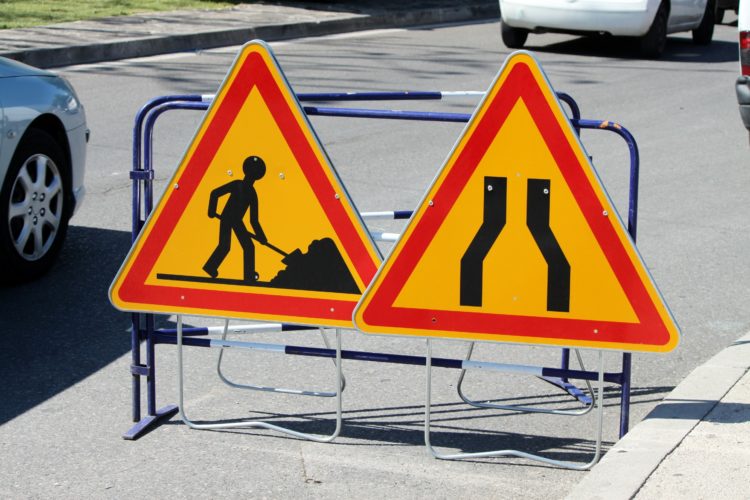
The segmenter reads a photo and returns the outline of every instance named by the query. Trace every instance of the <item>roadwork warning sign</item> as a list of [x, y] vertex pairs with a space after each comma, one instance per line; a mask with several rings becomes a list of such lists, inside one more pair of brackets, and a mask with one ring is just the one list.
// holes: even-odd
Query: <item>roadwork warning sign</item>
[[264, 43], [255, 41], [244, 46], [206, 114], [188, 150], [125, 261], [110, 290], [110, 299], [117, 308], [129, 311], [176, 313], [284, 321], [331, 326], [351, 326], [353, 308], [378, 268], [380, 257], [376, 248], [273, 55]]
[[368, 332], [642, 351], [669, 351], [678, 343], [679, 331], [558, 101], [539, 64], [526, 51], [510, 55], [400, 238], [356, 308], [354, 322], [361, 331]]

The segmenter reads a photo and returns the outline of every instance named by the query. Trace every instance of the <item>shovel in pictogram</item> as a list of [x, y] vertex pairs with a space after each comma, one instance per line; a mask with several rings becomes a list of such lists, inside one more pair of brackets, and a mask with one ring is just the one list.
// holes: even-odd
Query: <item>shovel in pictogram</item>
[[268, 284], [272, 287], [285, 288], [301, 290], [318, 291], [357, 294], [361, 292], [334, 241], [330, 238], [314, 239], [310, 244], [306, 253], [297, 248], [291, 252], [287, 252], [268, 242], [262, 243], [255, 235], [251, 233], [252, 237], [268, 248], [283, 256], [282, 263], [286, 265]]

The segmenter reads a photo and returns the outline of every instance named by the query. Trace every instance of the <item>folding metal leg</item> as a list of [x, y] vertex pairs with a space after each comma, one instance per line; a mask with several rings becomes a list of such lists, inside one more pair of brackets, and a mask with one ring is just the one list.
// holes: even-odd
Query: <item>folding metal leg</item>
[[[461, 370], [457, 384], [457, 391], [460, 398], [466, 403], [474, 407], [529, 412], [553, 414], [563, 415], [578, 416], [584, 415], [590, 412], [594, 407], [592, 398], [591, 403], [585, 403], [583, 408], [575, 410], [565, 410], [544, 408], [519, 405], [504, 405], [487, 402], [483, 402], [472, 400], [465, 396], [462, 387], [463, 381], [467, 370], [465, 368]], [[475, 343], [470, 341], [465, 361], [470, 360]], [[562, 388], [570, 395], [571, 391], [545, 377], [539, 377], [540, 379]], [[573, 349], [576, 355], [581, 369], [585, 370], [579, 350]], [[588, 389], [588, 394], [593, 394], [592, 386], [587, 379], [585, 383]], [[583, 397], [573, 395], [579, 402]]]
[[[231, 387], [241, 389], [280, 393], [320, 397], [336, 397], [339, 392], [333, 391], [333, 392], [272, 387], [238, 383], [231, 380], [223, 373], [222, 364], [225, 348], [221, 346], [217, 362], [217, 373], [219, 377], [223, 382]], [[229, 328], [229, 319], [226, 318], [221, 339], [222, 341], [226, 340]], [[324, 333], [324, 328], [319, 329], [326, 348], [331, 349], [330, 344]], [[342, 378], [340, 388], [341, 393], [345, 389], [346, 383], [345, 377], [342, 373]], [[335, 365], [337, 361], [333, 360]]]
[[[131, 352], [132, 362], [131, 366], [132, 382], [132, 403], [133, 421], [137, 423], [126, 431], [122, 437], [126, 440], [135, 440], [170, 418], [179, 411], [176, 405], [169, 405], [157, 410], [156, 405], [156, 390], [154, 344], [152, 336], [153, 326], [152, 319], [146, 319], [146, 326], [147, 335], [146, 342], [147, 360], [145, 365], [141, 364], [141, 345], [140, 315], [132, 314], [131, 344]], [[144, 375], [147, 379], [147, 415], [141, 419], [141, 379]]]
[[[333, 440], [339, 435], [342, 425], [342, 406], [341, 389], [336, 394], [336, 425], [333, 434], [326, 436], [320, 436], [296, 431], [266, 422], [244, 420], [246, 421], [211, 424], [199, 424], [192, 421], [186, 416], [184, 401], [183, 339], [182, 315], [177, 315], [178, 376], [178, 396], [180, 417], [186, 425], [192, 428], [206, 430], [252, 427], [263, 428], [294, 436], [303, 439], [319, 442], [329, 442]], [[342, 381], [341, 354], [341, 337], [340, 330], [336, 328], [336, 379], [337, 387], [341, 387]], [[237, 343], [238, 348], [240, 343]]]
[[513, 456], [541, 462], [551, 465], [568, 469], [581, 470], [588, 469], [598, 462], [601, 454], [603, 411], [603, 383], [604, 377], [603, 354], [599, 350], [599, 365], [597, 389], [596, 393], [592, 392], [592, 396], [597, 406], [597, 430], [595, 449], [593, 459], [585, 464], [556, 460], [518, 450], [511, 449], [472, 453], [442, 454], [436, 451], [430, 443], [431, 390], [432, 347], [429, 339], [427, 339], [426, 374], [426, 394], [424, 435], [426, 448], [431, 455], [436, 458], [450, 460], [472, 458], [480, 458], [504, 456]]
[[629, 417], [631, 390], [631, 385], [632, 353], [623, 353], [622, 360], [622, 373], [623, 379], [621, 392], [620, 413], [620, 428], [619, 437], [621, 438], [628, 432], [629, 424]]

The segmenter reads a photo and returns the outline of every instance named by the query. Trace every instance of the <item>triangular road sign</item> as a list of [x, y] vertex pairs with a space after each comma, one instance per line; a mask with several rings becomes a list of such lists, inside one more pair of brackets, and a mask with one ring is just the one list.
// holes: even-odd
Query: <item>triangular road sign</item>
[[268, 46], [258, 41], [245, 44], [209, 108], [193, 140], [110, 289], [110, 299], [117, 308], [129, 311], [174, 313], [284, 321], [330, 326], [350, 326], [353, 309], [378, 267], [380, 255]]
[[669, 312], [538, 63], [529, 53], [519, 52], [509, 57], [394, 248], [363, 296], [355, 312], [355, 326], [365, 332], [642, 351], [668, 351], [677, 346], [679, 331]]

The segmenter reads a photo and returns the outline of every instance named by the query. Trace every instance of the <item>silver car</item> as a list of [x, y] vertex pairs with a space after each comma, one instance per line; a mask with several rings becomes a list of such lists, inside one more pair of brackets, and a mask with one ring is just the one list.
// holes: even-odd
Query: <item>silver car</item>
[[0, 283], [15, 283], [29, 280], [42, 274], [52, 265], [64, 241], [69, 219], [80, 205], [84, 194], [83, 180], [88, 133], [84, 109], [71, 85], [64, 79], [52, 73], [0, 57]]

